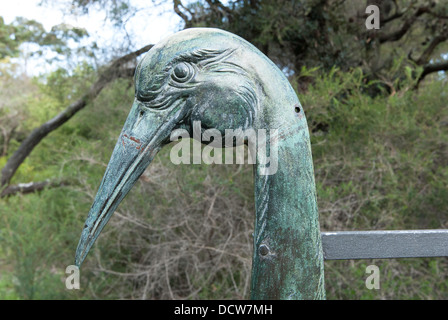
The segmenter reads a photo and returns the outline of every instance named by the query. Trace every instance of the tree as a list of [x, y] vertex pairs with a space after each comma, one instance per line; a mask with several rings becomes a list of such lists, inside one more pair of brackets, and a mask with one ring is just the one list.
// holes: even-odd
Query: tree
[[[34, 43], [38, 45], [43, 49], [47, 48], [59, 54], [62, 54], [66, 56], [72, 53], [68, 43], [71, 40], [78, 42], [82, 39], [88, 36], [88, 34], [86, 30], [82, 28], [76, 28], [67, 24], [60, 24], [55, 26], [47, 33], [41, 23], [34, 20], [29, 20], [21, 17], [17, 18], [9, 25], [4, 23], [4, 19], [0, 16], [0, 58], [11, 57], [17, 57], [20, 53], [20, 45], [24, 43]], [[42, 50], [38, 50], [32, 54], [42, 54]]]
[[[431, 73], [446, 69], [446, 62], [442, 58], [441, 53], [447, 53], [448, 21], [448, 4], [442, 1], [388, 0], [369, 1], [365, 4], [358, 1], [318, 0], [299, 1], [273, 0], [232, 1], [226, 6], [221, 1], [209, 0], [184, 6], [180, 0], [174, 0], [174, 10], [184, 21], [186, 27], [209, 26], [225, 29], [237, 34], [251, 42], [282, 67], [286, 67], [298, 74], [303, 66], [312, 67], [318, 66], [327, 71], [336, 66], [345, 70], [361, 65], [367, 73], [372, 73], [375, 78], [380, 78], [390, 70], [393, 60], [403, 55], [409, 56], [409, 62], [423, 67], [424, 71], [420, 76], [420, 80]], [[367, 17], [365, 12], [366, 4], [378, 4], [381, 14], [381, 30], [366, 30], [364, 23]]]
[[70, 105], [56, 116], [32, 131], [10, 158], [2, 170], [2, 174], [0, 182], [2, 186], [8, 185], [12, 177], [20, 165], [31, 152], [41, 141], [47, 135], [58, 128], [74, 116], [74, 115], [85, 107], [89, 101], [95, 98], [107, 84], [120, 77], [133, 77], [134, 68], [129, 68], [127, 64], [141, 54], [149, 50], [153, 45], [148, 45], [134, 52], [128, 54], [116, 60], [100, 74], [97, 81], [91, 85], [87, 92], [81, 97]]

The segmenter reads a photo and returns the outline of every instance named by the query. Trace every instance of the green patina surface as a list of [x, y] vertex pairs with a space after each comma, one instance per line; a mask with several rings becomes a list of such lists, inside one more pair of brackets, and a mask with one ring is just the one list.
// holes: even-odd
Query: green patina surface
[[[269, 59], [248, 42], [230, 33], [215, 29], [199, 28], [185, 30], [167, 38], [150, 50], [137, 67], [135, 79], [136, 98], [113, 153], [104, 177], [86, 221], [76, 253], [76, 264], [81, 265], [91, 247], [119, 204], [152, 160], [158, 150], [170, 142], [170, 134], [177, 129], [187, 130], [193, 137], [194, 121], [200, 121], [202, 132], [213, 127], [226, 137], [226, 129], [241, 130], [242, 134], [235, 141], [244, 141], [245, 132], [252, 130], [257, 133], [263, 130], [268, 134], [266, 154], [257, 149], [256, 163], [254, 167], [256, 207], [251, 295], [253, 299], [325, 299], [323, 260], [312, 159], [307, 122], [298, 98], [284, 75]], [[220, 148], [230, 144], [220, 143]], [[261, 141], [256, 147], [264, 145]]]

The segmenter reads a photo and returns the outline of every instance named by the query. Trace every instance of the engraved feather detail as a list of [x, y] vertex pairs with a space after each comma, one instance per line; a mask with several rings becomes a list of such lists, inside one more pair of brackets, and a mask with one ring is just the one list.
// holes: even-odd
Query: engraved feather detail
[[[151, 102], [160, 96], [169, 95], [167, 86], [179, 89], [193, 89], [198, 84], [193, 81], [182, 82], [176, 81], [176, 77], [171, 77], [177, 65], [180, 63], [187, 65], [188, 72], [196, 73], [200, 70], [210, 68], [217, 65], [222, 64], [220, 72], [226, 69], [230, 71], [232, 66], [235, 71], [237, 68], [240, 73], [244, 70], [237, 65], [227, 62], [222, 62], [232, 54], [234, 50], [222, 50], [196, 49], [189, 52], [183, 53], [172, 59], [163, 69], [159, 74], [148, 74], [150, 70], [143, 69], [144, 59], [137, 65], [135, 76], [135, 95], [138, 100], [144, 102]], [[158, 100], [155, 105], [151, 105], [151, 107], [158, 108], [162, 108], [168, 104]], [[194, 80], [194, 74], [192, 74], [189, 80]]]

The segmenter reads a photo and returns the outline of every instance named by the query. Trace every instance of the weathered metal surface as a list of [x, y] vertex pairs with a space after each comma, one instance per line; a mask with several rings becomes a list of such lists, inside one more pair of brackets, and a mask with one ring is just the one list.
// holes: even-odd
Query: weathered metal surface
[[448, 256], [448, 229], [436, 229], [434, 230], [411, 230], [389, 231], [353, 231], [323, 232], [322, 237], [324, 256], [324, 260], [357, 259], [411, 258], [414, 257], [437, 257]]
[[151, 49], [137, 67], [135, 76], [136, 98], [114, 150], [83, 230], [76, 254], [76, 265], [80, 265], [116, 208], [151, 161], [159, 149], [168, 143], [171, 131], [182, 128], [192, 133], [194, 121], [201, 121], [201, 131], [213, 127], [225, 137], [227, 129], [278, 131], [276, 139], [269, 139], [266, 146], [267, 154], [276, 154], [276, 165], [265, 166], [267, 155], [257, 152], [255, 168], [255, 200], [256, 208], [251, 296], [255, 299], [325, 299], [323, 257], [310, 144], [306, 119], [297, 96], [284, 75], [267, 57], [244, 39], [218, 29], [199, 28], [185, 30], [169, 37]]

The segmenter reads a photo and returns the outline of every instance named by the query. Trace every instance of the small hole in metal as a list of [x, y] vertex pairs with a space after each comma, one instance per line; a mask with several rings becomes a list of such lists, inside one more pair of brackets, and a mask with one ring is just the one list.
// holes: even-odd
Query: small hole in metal
[[300, 113], [301, 109], [300, 111], [300, 107], [295, 107], [295, 111], [296, 113]]
[[265, 245], [264, 244], [259, 247], [259, 252], [262, 256], [266, 256], [269, 252], [269, 248]]

